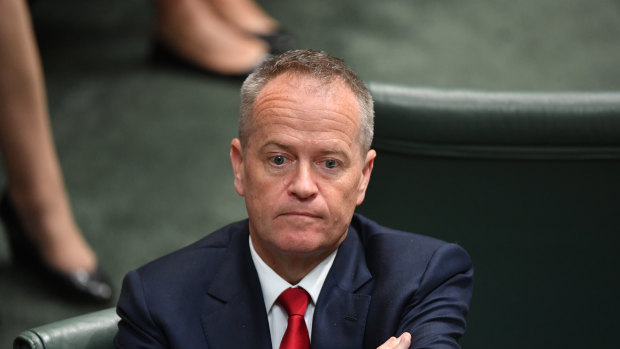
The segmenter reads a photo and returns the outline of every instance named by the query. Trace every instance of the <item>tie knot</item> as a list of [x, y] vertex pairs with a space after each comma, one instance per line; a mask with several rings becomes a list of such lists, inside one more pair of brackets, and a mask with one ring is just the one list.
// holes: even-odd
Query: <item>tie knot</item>
[[282, 292], [278, 298], [277, 301], [278, 304], [283, 307], [289, 316], [294, 315], [299, 315], [304, 316], [309, 302], [309, 294], [302, 288], [289, 288]]

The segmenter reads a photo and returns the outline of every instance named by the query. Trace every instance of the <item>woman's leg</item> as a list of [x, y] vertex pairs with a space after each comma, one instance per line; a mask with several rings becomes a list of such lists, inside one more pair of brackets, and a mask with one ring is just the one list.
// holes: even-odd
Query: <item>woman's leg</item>
[[97, 261], [95, 255], [84, 239], [75, 222], [68, 200], [50, 129], [42, 69], [26, 1], [22, 0], [0, 0], [0, 146], [7, 174], [9, 198], [25, 228], [29, 238], [39, 249], [39, 253], [51, 268], [63, 272], [69, 272], [79, 268], [92, 272], [96, 267]]

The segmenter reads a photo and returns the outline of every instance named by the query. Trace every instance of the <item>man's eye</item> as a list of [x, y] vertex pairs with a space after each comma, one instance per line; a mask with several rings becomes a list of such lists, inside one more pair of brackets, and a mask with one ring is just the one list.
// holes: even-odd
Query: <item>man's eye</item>
[[338, 167], [338, 162], [336, 160], [332, 159], [328, 159], [323, 161], [325, 167], [330, 169]]
[[279, 166], [284, 164], [286, 162], [286, 158], [284, 156], [280, 155], [276, 155], [276, 156], [271, 157], [271, 162], [274, 164]]

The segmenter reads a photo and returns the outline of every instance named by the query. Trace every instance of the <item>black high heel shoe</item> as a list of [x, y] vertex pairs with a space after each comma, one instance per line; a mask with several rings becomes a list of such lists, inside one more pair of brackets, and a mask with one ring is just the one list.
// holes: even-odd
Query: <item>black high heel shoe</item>
[[250, 74], [265, 60], [272, 56], [268, 53], [249, 70], [244, 72], [227, 74], [228, 73], [223, 73], [200, 66], [197, 64], [180, 55], [175, 51], [158, 39], [156, 39], [153, 43], [151, 55], [151, 60], [155, 65], [162, 66], [168, 66], [178, 68], [188, 72], [202, 74], [206, 76], [225, 79], [242, 82]]
[[23, 266], [33, 270], [39, 273], [46, 278], [53, 287], [62, 292], [63, 296], [67, 296], [71, 298], [101, 304], [107, 303], [112, 299], [113, 291], [109, 279], [101, 270], [97, 269], [91, 273], [81, 269], [76, 270], [70, 273], [61, 272], [53, 269], [43, 260], [36, 247], [29, 239], [24, 231], [24, 227], [11, 203], [7, 192], [3, 193], [0, 203], [0, 218], [4, 224], [8, 237], [12, 258], [15, 264]]
[[277, 55], [283, 53], [296, 47], [296, 41], [293, 35], [282, 29], [278, 29], [273, 32], [268, 34], [254, 34], [254, 36], [261, 39], [269, 45], [271, 55]]

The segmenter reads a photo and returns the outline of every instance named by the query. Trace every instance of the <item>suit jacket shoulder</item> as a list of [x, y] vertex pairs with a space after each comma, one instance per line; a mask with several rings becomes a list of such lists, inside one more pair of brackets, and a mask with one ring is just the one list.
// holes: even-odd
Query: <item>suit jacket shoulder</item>
[[158, 280], [163, 283], [169, 283], [173, 281], [179, 281], [178, 278], [185, 278], [188, 274], [186, 271], [192, 267], [197, 265], [197, 255], [204, 259], [204, 255], [208, 256], [209, 261], [209, 265], [200, 265], [200, 268], [216, 268], [219, 261], [230, 246], [231, 242], [247, 229], [247, 220], [243, 220], [228, 225], [213, 232], [199, 240], [189, 245], [154, 260], [137, 269], [137, 272], [148, 278], [152, 276], [154, 280]]
[[263, 336], [268, 327], [259, 281], [250, 256], [248, 245], [248, 222], [244, 220], [227, 226], [190, 245], [158, 259], [128, 273], [125, 277], [117, 308], [117, 312], [121, 318], [115, 344], [119, 348], [147, 347], [152, 348], [219, 348], [223, 346], [265, 348], [270, 347], [270, 338]]

